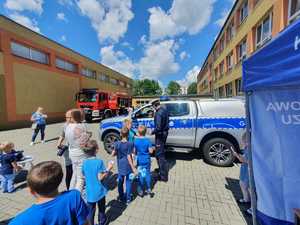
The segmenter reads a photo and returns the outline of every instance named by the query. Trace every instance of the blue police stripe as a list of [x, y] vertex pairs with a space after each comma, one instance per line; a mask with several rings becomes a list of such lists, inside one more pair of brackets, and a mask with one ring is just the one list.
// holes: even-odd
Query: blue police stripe
[[[189, 129], [193, 128], [212, 129], [244, 129], [245, 127], [245, 118], [200, 118], [198, 119], [171, 119], [169, 125], [171, 130], [172, 129]], [[142, 120], [138, 121], [140, 122], [134, 121], [133, 122], [133, 128], [137, 128], [139, 124], [140, 125], [144, 125], [148, 128], [154, 128], [154, 123], [153, 119], [146, 119]], [[118, 128], [116, 129], [121, 129], [123, 124], [123, 120], [119, 122], [109, 122], [101, 124], [101, 129], [105, 129], [111, 127]]]

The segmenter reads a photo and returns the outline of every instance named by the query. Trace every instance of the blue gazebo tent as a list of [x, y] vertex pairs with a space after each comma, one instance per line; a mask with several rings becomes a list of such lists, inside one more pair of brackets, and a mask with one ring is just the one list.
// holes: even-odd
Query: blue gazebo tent
[[293, 210], [300, 207], [300, 20], [288, 27], [274, 39], [263, 48], [246, 60], [243, 64], [243, 87], [246, 94], [246, 105], [248, 124], [248, 130], [250, 141], [251, 158], [250, 167], [253, 174], [256, 189], [257, 201], [254, 205], [256, 210], [256, 218], [261, 224], [276, 225], [286, 225], [294, 224], [294, 214]]

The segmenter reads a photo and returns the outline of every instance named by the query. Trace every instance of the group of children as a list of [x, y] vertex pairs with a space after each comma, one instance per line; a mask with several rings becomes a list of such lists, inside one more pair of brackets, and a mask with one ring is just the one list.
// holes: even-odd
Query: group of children
[[[63, 173], [61, 165], [57, 162], [53, 161], [48, 161], [39, 163], [30, 170], [27, 177], [27, 182], [30, 192], [36, 199], [36, 203], [13, 219], [9, 225], [27, 225], [31, 225], [34, 220], [35, 225], [46, 224], [64, 224], [69, 225], [73, 224], [86, 225], [93, 225], [96, 209], [98, 206], [98, 225], [104, 225], [108, 221], [105, 214], [106, 196], [107, 190], [101, 181], [109, 174], [113, 167], [114, 161], [110, 161], [106, 168], [103, 161], [96, 156], [99, 148], [96, 140], [89, 140], [83, 150], [87, 157], [83, 162], [82, 171], [85, 181], [85, 202], [77, 189], [59, 193], [58, 189], [63, 177]], [[150, 155], [153, 151], [151, 143], [149, 139], [145, 137], [147, 130], [145, 126], [139, 125], [137, 136], [131, 128], [131, 121], [126, 119], [124, 126], [121, 130], [121, 140], [116, 143], [112, 155], [116, 156], [118, 168], [118, 184], [119, 200], [128, 204], [132, 199], [132, 188], [133, 180], [138, 178], [138, 193], [141, 197], [145, 194], [153, 197], [151, 190], [151, 175], [150, 171], [151, 165], [151, 160]], [[9, 161], [12, 168], [12, 174], [14, 169], [19, 169], [14, 161]], [[9, 155], [9, 150], [3, 150], [5, 155]], [[124, 182], [126, 189], [124, 194]], [[1, 149], [5, 149], [1, 144]]]
[[[59, 193], [58, 189], [63, 177], [63, 171], [61, 166], [58, 162], [52, 161], [41, 162], [33, 167], [29, 172], [27, 178], [27, 182], [30, 192], [36, 199], [36, 203], [13, 219], [9, 225], [31, 225], [33, 221], [35, 225], [46, 224], [66, 224], [93, 225], [96, 209], [98, 206], [98, 225], [104, 225], [108, 221], [105, 214], [106, 196], [107, 190], [101, 181], [109, 174], [113, 167], [114, 162], [110, 161], [106, 168], [103, 161], [96, 156], [99, 148], [96, 140], [89, 140], [83, 150], [87, 157], [83, 163], [82, 172], [85, 179], [86, 201], [83, 200], [79, 191], [73, 190]], [[140, 196], [146, 195], [153, 196], [151, 189], [151, 155], [154, 150], [149, 139], [145, 137], [147, 130], [146, 126], [140, 125], [137, 130], [137, 136], [132, 129], [130, 120], [126, 120], [121, 131], [121, 140], [116, 143], [112, 155], [116, 156], [118, 168], [118, 184], [119, 200], [128, 204], [132, 201], [132, 186], [134, 178], [138, 178], [138, 185], [137, 189]], [[4, 192], [9, 192], [13, 191], [14, 170], [19, 170], [15, 159], [12, 155], [14, 147], [12, 143], [2, 143], [0, 147], [2, 153], [0, 157], [0, 169], [1, 187]], [[248, 186], [247, 169], [247, 156], [243, 156], [234, 152], [235, 156], [242, 161], [242, 165], [240, 181], [244, 198], [240, 202], [250, 202]], [[246, 137], [244, 134], [243, 139], [246, 149]], [[127, 188], [124, 194], [124, 186]]]

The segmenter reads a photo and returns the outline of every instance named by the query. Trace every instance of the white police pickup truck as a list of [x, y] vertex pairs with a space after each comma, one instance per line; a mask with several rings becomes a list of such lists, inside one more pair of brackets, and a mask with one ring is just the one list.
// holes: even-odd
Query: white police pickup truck
[[[242, 135], [245, 130], [245, 116], [244, 101], [241, 99], [223, 99], [219, 100], [209, 99], [201, 99], [196, 101], [190, 100], [184, 100], [164, 101], [160, 103], [168, 109], [170, 119], [169, 126], [170, 128], [167, 140], [167, 146], [168, 150], [179, 151], [188, 151], [196, 150], [203, 154], [204, 160], [209, 163], [218, 166], [230, 166], [234, 160], [231, 147], [238, 152], [240, 152]], [[103, 120], [100, 124], [99, 134], [100, 140], [104, 142], [104, 147], [107, 152], [111, 152], [114, 142], [120, 139], [120, 130], [126, 117], [117, 117]], [[139, 124], [145, 125], [148, 129], [149, 138], [154, 142], [154, 136], [149, 135], [154, 126], [154, 110], [151, 104], [149, 104], [137, 109], [129, 116], [133, 122], [133, 129], [137, 128]]]

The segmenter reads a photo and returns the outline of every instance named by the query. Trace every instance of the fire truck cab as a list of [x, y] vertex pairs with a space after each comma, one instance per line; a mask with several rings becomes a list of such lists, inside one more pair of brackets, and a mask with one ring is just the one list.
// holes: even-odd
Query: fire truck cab
[[76, 95], [77, 108], [83, 109], [85, 115], [85, 119], [87, 122], [91, 121], [95, 118], [100, 119], [108, 118], [117, 115], [122, 115], [127, 113], [126, 107], [131, 106], [131, 97], [124, 93], [118, 93], [120, 92], [112, 93], [102, 92], [95, 88], [91, 89], [83, 89], [79, 92]]

